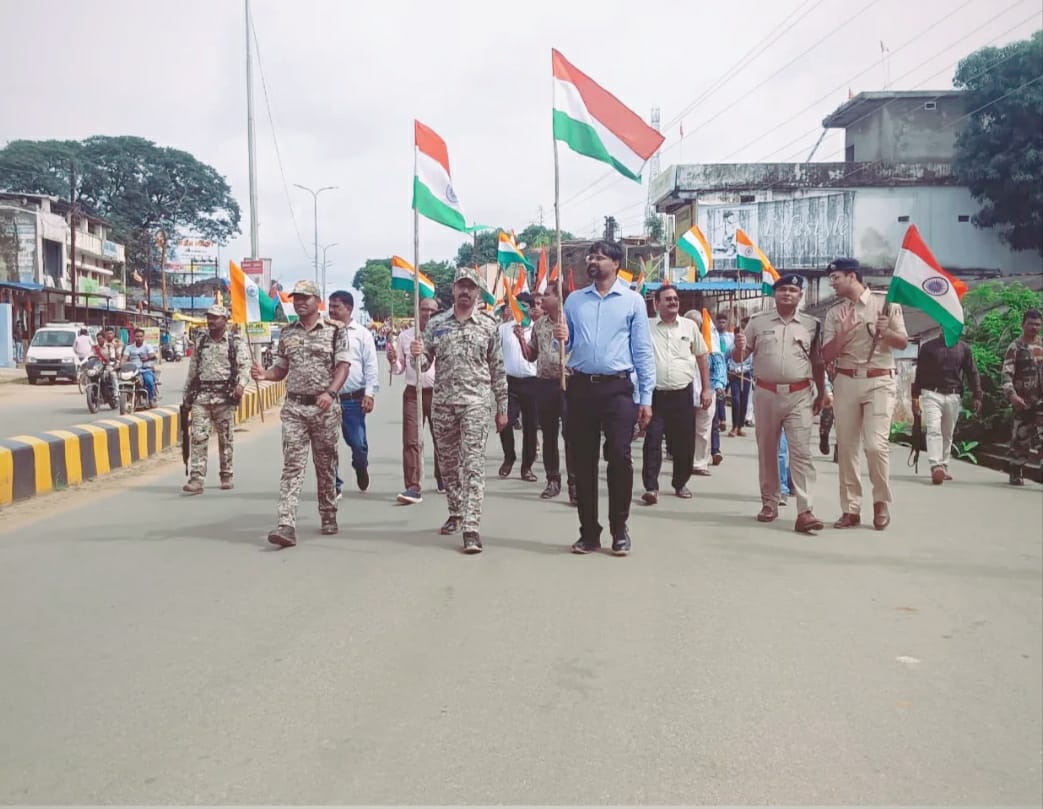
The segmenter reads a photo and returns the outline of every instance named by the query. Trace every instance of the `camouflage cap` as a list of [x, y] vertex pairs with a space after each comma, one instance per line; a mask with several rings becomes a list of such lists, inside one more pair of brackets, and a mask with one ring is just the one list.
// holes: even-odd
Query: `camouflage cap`
[[454, 284], [460, 281], [469, 281], [481, 288], [483, 284], [477, 270], [471, 267], [465, 267], [467, 266], [458, 268], [454, 278]]
[[315, 297], [321, 297], [321, 293], [318, 287], [313, 281], [301, 280], [295, 283], [291, 291], [291, 295], [307, 295]]
[[219, 304], [215, 304], [206, 311], [206, 315], [228, 318], [229, 316], [229, 312], [227, 308]]

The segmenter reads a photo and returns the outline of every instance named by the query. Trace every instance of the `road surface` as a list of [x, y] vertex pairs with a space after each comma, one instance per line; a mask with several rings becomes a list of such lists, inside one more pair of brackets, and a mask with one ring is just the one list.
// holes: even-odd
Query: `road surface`
[[[97, 414], [90, 414], [87, 409], [85, 396], [79, 392], [76, 384], [64, 381], [28, 385], [22, 380], [0, 384], [0, 438], [46, 430], [59, 429], [108, 417], [119, 412], [103, 404]], [[181, 402], [184, 381], [189, 362], [187, 358], [178, 363], [167, 362], [160, 365], [162, 406], [176, 406]]]
[[[419, 506], [398, 507], [401, 381], [381, 393], [369, 425], [373, 480], [370, 493], [345, 492], [339, 537], [319, 537], [312, 478], [305, 483], [297, 548], [275, 552], [263, 540], [273, 521], [280, 462], [278, 421], [252, 422], [238, 433], [236, 490], [183, 498], [180, 459], [9, 509], [0, 522], [0, 640], [4, 646], [0, 709], [0, 801], [11, 803], [160, 803], [889, 804], [1038, 804], [1041, 794], [1041, 542], [1043, 502], [1038, 488], [1011, 489], [1000, 474], [960, 463], [954, 482], [935, 488], [896, 459], [894, 525], [882, 534], [866, 528], [807, 537], [791, 532], [792, 504], [783, 522], [759, 525], [753, 437], [725, 439], [726, 463], [693, 483], [696, 499], [633, 507], [631, 557], [571, 556], [566, 549], [577, 536], [575, 512], [563, 501], [539, 502], [541, 484], [496, 480], [499, 444], [490, 440], [483, 555], [468, 558], [436, 530], [446, 516], [444, 498], [430, 493]], [[829, 521], [838, 515], [835, 467], [819, 462], [818, 512]]]

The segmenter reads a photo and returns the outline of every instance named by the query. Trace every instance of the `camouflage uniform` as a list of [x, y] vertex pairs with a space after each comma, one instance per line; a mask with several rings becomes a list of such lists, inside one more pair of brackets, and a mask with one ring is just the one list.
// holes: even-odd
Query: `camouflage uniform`
[[[199, 342], [193, 351], [186, 379], [186, 390], [198, 379], [199, 391], [193, 401], [191, 411], [191, 441], [190, 480], [204, 480], [207, 470], [208, 442], [212, 430], [216, 429], [220, 459], [220, 475], [222, 480], [230, 480], [233, 474], [233, 430], [236, 405], [228, 398], [236, 385], [246, 386], [250, 381], [251, 361], [247, 347], [241, 339], [234, 337], [226, 330], [223, 336], [216, 340], [207, 333]], [[236, 375], [233, 379], [230, 357], [230, 339], [236, 359]]]
[[341, 421], [341, 412], [337, 402], [323, 413], [315, 402], [316, 398], [331, 387], [335, 365], [348, 362], [348, 343], [346, 329], [338, 322], [320, 318], [309, 331], [298, 321], [283, 328], [273, 368], [288, 368], [286, 379], [286, 399], [281, 412], [282, 426], [283, 463], [277, 521], [280, 526], [295, 527], [300, 494], [310, 447], [312, 453], [317, 482], [319, 512], [323, 522], [335, 519], [336, 511], [335, 478], [338, 461], [338, 433]]
[[449, 515], [461, 519], [464, 533], [478, 532], [484, 491], [485, 452], [489, 429], [489, 393], [491, 388], [499, 414], [506, 415], [508, 399], [507, 385], [497, 321], [483, 313], [476, 311], [464, 321], [457, 320], [452, 309], [431, 318], [424, 332], [423, 340], [427, 362], [435, 360], [438, 370], [433, 389], [431, 415], [439, 464], [446, 490]]
[[1024, 410], [1014, 410], [1010, 448], [1010, 471], [1020, 476], [1021, 470], [1028, 461], [1033, 444], [1038, 448], [1043, 442], [1043, 342], [1027, 343], [1020, 337], [1007, 348], [1002, 367], [1002, 380], [1003, 390], [1008, 399], [1015, 394], [1021, 397], [1028, 407]]

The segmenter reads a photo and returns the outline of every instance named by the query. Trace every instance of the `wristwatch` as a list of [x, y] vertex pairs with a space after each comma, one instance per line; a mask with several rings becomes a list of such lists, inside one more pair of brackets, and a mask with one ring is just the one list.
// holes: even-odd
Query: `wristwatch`
[[338, 398], [339, 392], [334, 390], [327, 390], [326, 392], [331, 398], [335, 400]]

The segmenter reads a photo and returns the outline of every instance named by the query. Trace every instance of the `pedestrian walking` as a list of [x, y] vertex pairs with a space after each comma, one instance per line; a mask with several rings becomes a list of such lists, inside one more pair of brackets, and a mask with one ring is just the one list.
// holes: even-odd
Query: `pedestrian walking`
[[1009, 481], [1012, 486], [1024, 486], [1024, 469], [1033, 447], [1039, 448], [1043, 443], [1043, 345], [1040, 335], [1043, 319], [1039, 310], [1031, 309], [1025, 312], [1022, 319], [1022, 335], [1007, 348], [1002, 367], [1002, 379], [1003, 391], [1013, 408], [1013, 415], [1009, 462]]
[[[567, 390], [569, 437], [576, 479], [580, 537], [572, 546], [573, 553], [584, 554], [599, 550], [602, 527], [598, 520], [597, 476], [602, 440], [607, 463], [609, 498], [609, 525], [614, 555], [627, 556], [632, 546], [627, 524], [633, 492], [633, 466], [630, 447], [635, 424], [645, 430], [651, 418], [656, 366], [645, 300], [617, 276], [624, 252], [618, 243], [604, 240], [593, 243], [586, 260], [590, 285], [572, 293], [565, 301], [565, 319], [554, 327], [555, 337], [566, 342], [571, 373]], [[637, 374], [636, 390], [631, 374]]]
[[[756, 518], [761, 522], [771, 522], [778, 518], [778, 507], [783, 498], [783, 488], [789, 489], [787, 477], [791, 478], [798, 509], [794, 531], [805, 533], [823, 529], [823, 523], [814, 515], [812, 491], [816, 478], [811, 453], [813, 418], [820, 411], [825, 392], [825, 369], [821, 354], [821, 328], [818, 319], [797, 310], [803, 294], [804, 278], [792, 273], [779, 276], [774, 285], [775, 308], [752, 316], [743, 332], [736, 332], [734, 354], [737, 363], [752, 358], [752, 372], [758, 392], [755, 402], [755, 414], [760, 488], [762, 507]], [[780, 445], [783, 429], [786, 435], [789, 468], [780, 470]]]
[[[532, 335], [533, 326], [520, 326], [511, 315], [507, 321], [499, 325], [498, 329], [508, 387], [508, 423], [512, 425], [520, 419], [522, 430], [521, 478], [528, 482], [536, 482], [537, 478], [532, 470], [537, 455], [537, 436], [538, 408], [535, 389], [537, 376], [536, 364], [526, 359], [524, 347]], [[510, 429], [500, 432], [499, 436], [504, 457], [498, 472], [500, 479], [509, 477], [517, 458], [514, 431]], [[529, 293], [520, 293], [517, 297], [518, 302], [533, 309], [533, 299]]]
[[980, 414], [982, 406], [982, 392], [979, 372], [969, 346], [962, 339], [950, 348], [941, 336], [923, 342], [919, 349], [915, 374], [911, 389], [913, 412], [921, 415], [926, 436], [926, 446], [933, 485], [940, 485], [947, 480], [952, 480], [949, 469], [953, 436], [962, 406], [962, 398], [965, 385], [971, 388], [974, 413]]
[[[402, 401], [402, 456], [404, 488], [397, 496], [398, 502], [407, 505], [422, 502], [420, 439], [417, 421], [416, 392], [416, 370], [410, 355], [410, 347], [418, 331], [422, 334], [431, 317], [438, 312], [437, 299], [424, 297], [420, 302], [419, 330], [412, 326], [402, 331], [396, 340], [387, 339], [387, 358], [393, 374], [404, 375], [405, 386]], [[439, 466], [437, 447], [434, 443], [434, 432], [431, 416], [432, 393], [436, 374], [436, 364], [432, 362], [422, 374], [421, 379], [423, 419], [429, 425], [434, 448], [434, 475], [438, 492], [444, 492], [444, 485]]]
[[576, 491], [572, 457], [568, 439], [568, 411], [566, 395], [561, 386], [563, 370], [560, 357], [560, 342], [554, 334], [555, 327], [563, 318], [559, 283], [551, 280], [540, 299], [543, 316], [536, 320], [525, 349], [527, 359], [536, 363], [536, 376], [534, 387], [536, 393], [538, 420], [542, 437], [542, 454], [547, 483], [540, 497], [547, 500], [556, 497], [561, 493], [561, 460], [558, 437], [559, 433], [564, 437], [567, 492], [571, 505], [576, 504]]
[[694, 438], [694, 449], [691, 473], [695, 476], [712, 476], [709, 467], [720, 463], [719, 432], [716, 446], [714, 442], [716, 415], [716, 407], [712, 373], [713, 354], [702, 335], [703, 317], [699, 310], [694, 309], [685, 313], [685, 318], [694, 323], [698, 335], [697, 346], [706, 349], [705, 353], [696, 355], [697, 371], [693, 380]]
[[[328, 306], [329, 315], [334, 320], [344, 325], [348, 341], [349, 369], [348, 377], [339, 393], [339, 402], [342, 434], [352, 453], [352, 467], [355, 472], [358, 489], [363, 492], [368, 490], [370, 482], [368, 470], [368, 443], [366, 429], [366, 416], [374, 410], [375, 394], [378, 383], [378, 359], [374, 338], [371, 331], [353, 320], [354, 298], [350, 292], [339, 290], [331, 294]], [[337, 470], [336, 478], [336, 493], [339, 500], [343, 483]]]
[[297, 281], [290, 294], [298, 321], [283, 326], [277, 352], [271, 368], [266, 370], [255, 364], [250, 373], [255, 380], [278, 381], [286, 379], [286, 398], [281, 412], [283, 461], [276, 528], [268, 534], [268, 542], [284, 548], [296, 545], [296, 524], [299, 501], [309, 450], [313, 456], [322, 535], [338, 534], [335, 480], [338, 458], [338, 442], [337, 429], [341, 422], [341, 411], [336, 405], [349, 372], [348, 340], [345, 327], [337, 322], [322, 318], [319, 308], [322, 298], [317, 285], [310, 281]]
[[182, 490], [191, 495], [202, 494], [207, 471], [209, 437], [216, 431], [219, 457], [220, 489], [227, 490], [233, 489], [234, 421], [236, 409], [250, 378], [251, 359], [247, 347], [241, 339], [231, 334], [227, 329], [229, 313], [225, 306], [215, 305], [206, 311], [207, 330], [201, 335], [190, 359], [185, 385], [184, 405], [191, 411], [190, 431], [191, 447], [189, 463], [189, 479]]
[[861, 524], [862, 488], [859, 467], [859, 456], [864, 448], [872, 490], [875, 530], [884, 530], [890, 523], [890, 505], [893, 499], [889, 478], [890, 448], [889, 444], [890, 424], [896, 400], [895, 361], [893, 351], [904, 349], [908, 342], [903, 313], [899, 305], [885, 302], [885, 293], [873, 293], [863, 282], [859, 263], [853, 258], [838, 258], [828, 265], [829, 278], [835, 292], [844, 301], [827, 311], [823, 328], [823, 358], [826, 363], [836, 361], [836, 378], [834, 384], [834, 407], [842, 515], [834, 524], [835, 528], [851, 528]]
[[484, 471], [489, 424], [489, 394], [491, 389], [496, 406], [495, 425], [498, 433], [507, 427], [508, 392], [497, 321], [476, 309], [482, 286], [477, 271], [468, 266], [457, 269], [453, 286], [454, 308], [429, 319], [421, 340], [414, 340], [411, 346], [411, 356], [423, 358], [424, 367], [437, 362], [431, 413], [441, 471], [446, 488], [449, 517], [440, 529], [441, 534], [450, 535], [463, 530], [463, 551], [469, 554], [480, 553], [483, 548], [479, 531], [485, 484]]
[[[742, 330], [742, 326], [738, 322], [734, 326], [734, 333], [721, 332], [728, 335], [725, 341], [728, 380], [731, 399], [732, 426], [728, 433], [728, 437], [745, 436], [744, 428], [748, 420], [752, 382], [752, 360], [748, 356], [741, 362], [734, 358], [734, 342], [736, 337]], [[727, 327], [727, 315], [724, 320]]]

